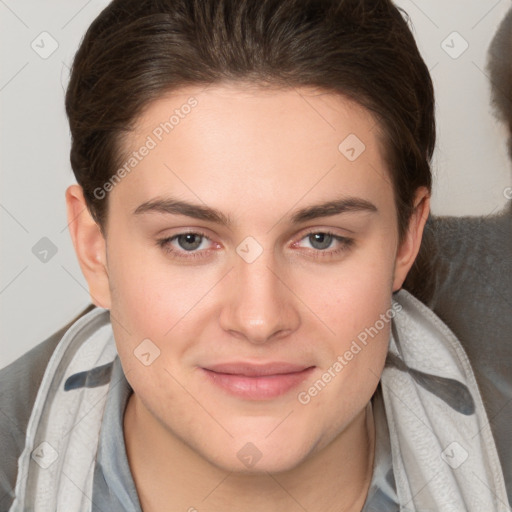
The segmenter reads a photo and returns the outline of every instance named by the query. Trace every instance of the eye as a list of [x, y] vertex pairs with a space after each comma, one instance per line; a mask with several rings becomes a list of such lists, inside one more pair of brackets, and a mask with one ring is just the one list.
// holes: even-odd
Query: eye
[[204, 233], [198, 232], [185, 232], [167, 238], [161, 239], [157, 241], [158, 245], [167, 253], [177, 258], [195, 258], [208, 256], [208, 249], [204, 247], [205, 240], [210, 240]]
[[[309, 231], [301, 240], [305, 240], [309, 242], [313, 249], [311, 252], [311, 256], [318, 258], [327, 258], [336, 256], [346, 251], [352, 247], [354, 243], [353, 239], [341, 236], [328, 231]], [[334, 245], [338, 248], [327, 250]]]
[[[204, 258], [209, 256], [212, 249], [208, 249], [206, 241], [211, 241], [208, 236], [201, 232], [184, 232], [163, 239], [157, 240], [157, 244], [170, 256], [177, 259], [183, 259]], [[334, 257], [349, 250], [354, 244], [354, 240], [333, 233], [328, 231], [310, 231], [297, 242], [293, 244], [294, 247], [298, 246], [303, 240], [307, 240], [311, 245], [312, 248], [306, 250], [312, 258], [327, 258]], [[334, 246], [338, 248], [332, 249], [328, 249]]]

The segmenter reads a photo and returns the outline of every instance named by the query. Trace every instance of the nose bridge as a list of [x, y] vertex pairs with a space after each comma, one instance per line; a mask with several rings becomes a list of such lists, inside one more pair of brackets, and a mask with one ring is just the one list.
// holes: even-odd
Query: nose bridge
[[262, 246], [253, 239], [246, 239], [237, 248], [237, 254], [232, 276], [230, 299], [229, 304], [225, 305], [221, 318], [224, 329], [237, 333], [253, 343], [264, 343], [278, 333], [296, 329], [299, 319], [293, 304], [291, 293], [281, 280], [279, 273], [279, 268], [276, 264], [273, 252], [269, 249], [263, 250]]

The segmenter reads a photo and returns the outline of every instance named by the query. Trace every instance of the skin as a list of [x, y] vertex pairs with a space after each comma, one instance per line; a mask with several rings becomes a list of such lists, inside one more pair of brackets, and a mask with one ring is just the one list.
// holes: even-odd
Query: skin
[[[124, 434], [130, 466], [144, 511], [171, 510], [228, 511], [307, 511], [361, 510], [371, 477], [375, 433], [370, 401], [382, 372], [389, 339], [389, 323], [305, 406], [298, 401], [297, 393], [309, 389], [362, 332], [391, 308], [391, 293], [400, 288], [418, 252], [430, 202], [427, 189], [417, 189], [414, 211], [402, 246], [398, 246], [397, 216], [393, 191], [382, 155], [379, 129], [369, 112], [344, 97], [307, 88], [265, 90], [241, 84], [222, 83], [207, 88], [187, 87], [156, 100], [141, 116], [123, 146], [128, 153], [139, 148], [160, 122], [194, 95], [197, 105], [108, 195], [108, 217], [104, 236], [86, 209], [81, 188], [72, 184], [66, 194], [72, 239], [94, 303], [111, 311], [112, 326], [123, 370], [133, 390], [124, 415]], [[235, 396], [213, 384], [201, 368], [232, 361], [259, 363], [282, 361], [315, 367], [302, 383], [278, 397], [256, 400]], [[217, 209], [233, 219], [233, 226], [157, 211], [133, 214], [142, 203], [170, 197]], [[289, 220], [298, 209], [349, 196], [372, 202], [378, 211], [351, 211], [292, 224]], [[366, 150], [351, 163], [337, 148], [351, 132], [364, 142]], [[145, 338], [159, 348], [161, 354], [146, 367], [133, 353]], [[256, 240], [263, 252], [250, 264], [237, 253], [237, 247], [249, 236]], [[249, 468], [236, 455], [247, 442], [255, 446], [262, 457]], [[205, 233], [206, 237], [176, 238], [166, 244], [176, 253], [168, 253], [157, 241], [188, 231]], [[349, 246], [330, 238], [321, 240], [311, 234], [327, 232], [354, 240]]]

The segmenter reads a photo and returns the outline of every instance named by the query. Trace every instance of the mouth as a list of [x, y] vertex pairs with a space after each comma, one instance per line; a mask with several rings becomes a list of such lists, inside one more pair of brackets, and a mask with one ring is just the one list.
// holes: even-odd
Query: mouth
[[257, 365], [239, 362], [214, 365], [201, 369], [211, 384], [229, 394], [241, 398], [249, 400], [269, 400], [285, 394], [295, 388], [311, 374], [315, 367], [313, 366], [299, 365], [279, 362]]

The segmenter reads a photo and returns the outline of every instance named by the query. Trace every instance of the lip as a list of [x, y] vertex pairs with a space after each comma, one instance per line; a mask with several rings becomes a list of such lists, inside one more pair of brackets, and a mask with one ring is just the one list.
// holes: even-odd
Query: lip
[[275, 398], [284, 394], [296, 387], [308, 377], [314, 369], [314, 366], [300, 365], [281, 362], [275, 362], [257, 365], [239, 362], [212, 365], [205, 368], [200, 368], [211, 383], [232, 395], [249, 400], [267, 400]]

